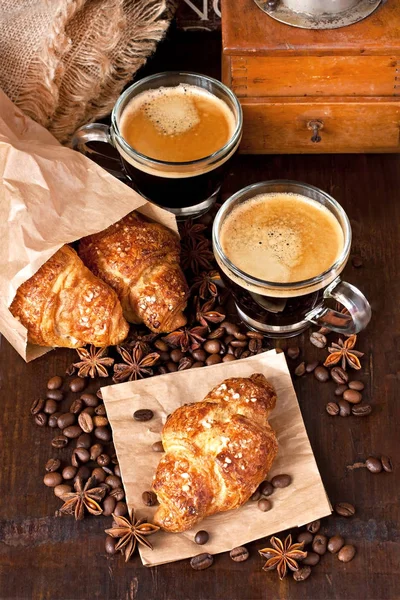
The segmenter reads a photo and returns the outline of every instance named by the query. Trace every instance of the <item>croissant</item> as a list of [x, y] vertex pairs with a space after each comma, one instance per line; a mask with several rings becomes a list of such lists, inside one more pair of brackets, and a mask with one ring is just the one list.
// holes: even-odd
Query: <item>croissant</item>
[[201, 402], [181, 406], [169, 416], [162, 432], [162, 443], [166, 453], [158, 465], [153, 483], [153, 488], [160, 504], [153, 521], [165, 530], [171, 532], [181, 532], [189, 529], [206, 516], [236, 508], [247, 501], [267, 474], [277, 453], [277, 442], [276, 437], [268, 422], [268, 416], [276, 402], [275, 391], [262, 374], [254, 374], [248, 378], [231, 378], [216, 386]]
[[121, 220], [100, 233], [88, 236], [82, 239], [79, 246], [79, 254], [86, 266], [115, 290], [121, 302], [125, 318], [132, 323], [143, 323], [154, 332], [169, 332], [186, 324], [186, 319], [183, 312], [186, 306], [188, 288], [182, 271], [179, 265], [180, 251], [179, 239], [175, 234], [159, 223], [150, 222], [136, 212], [132, 212]]
[[100, 347], [122, 343], [128, 333], [130, 327], [123, 317], [121, 305], [115, 292], [88, 270], [72, 248], [65, 245], [52, 256], [33, 276], [19, 287], [10, 308], [11, 313], [24, 325], [28, 332], [28, 341], [43, 346], [61, 346], [75, 348], [88, 344]]

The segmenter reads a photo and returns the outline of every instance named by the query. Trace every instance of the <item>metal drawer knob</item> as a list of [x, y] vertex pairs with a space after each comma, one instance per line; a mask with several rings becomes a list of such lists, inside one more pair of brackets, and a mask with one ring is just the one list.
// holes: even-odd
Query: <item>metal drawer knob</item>
[[321, 141], [321, 137], [318, 133], [323, 129], [324, 125], [323, 121], [319, 120], [312, 120], [308, 122], [307, 126], [308, 130], [312, 130], [313, 134], [311, 138], [311, 142], [316, 143], [322, 142]]

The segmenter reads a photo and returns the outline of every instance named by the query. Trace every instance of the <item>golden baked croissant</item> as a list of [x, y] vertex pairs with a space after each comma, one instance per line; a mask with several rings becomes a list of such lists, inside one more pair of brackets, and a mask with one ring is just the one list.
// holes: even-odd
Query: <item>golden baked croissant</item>
[[132, 323], [143, 323], [154, 332], [169, 332], [186, 324], [186, 319], [183, 313], [188, 293], [188, 288], [182, 271], [179, 265], [180, 251], [179, 239], [175, 234], [159, 223], [150, 222], [136, 212], [132, 212], [114, 225], [99, 233], [85, 237], [80, 241], [79, 254], [86, 266], [115, 290], [121, 302], [125, 318]]
[[154, 517], [154, 522], [165, 530], [171, 532], [181, 532], [189, 529], [206, 516], [239, 507], [247, 501], [267, 474], [277, 453], [278, 447], [276, 437], [268, 422], [268, 416], [276, 402], [275, 391], [262, 374], [254, 374], [248, 378], [230, 378], [217, 386], [200, 402], [181, 406], [169, 416], [162, 432], [162, 443], [166, 453], [158, 465], [153, 483], [160, 505]]
[[120, 344], [126, 337], [130, 327], [123, 317], [121, 305], [115, 292], [108, 286], [89, 271], [72, 248], [66, 245], [59, 250], [28, 280], [19, 287], [10, 308], [11, 313], [24, 325], [28, 332], [28, 341], [43, 346], [60, 346], [77, 348], [89, 343], [99, 347]]

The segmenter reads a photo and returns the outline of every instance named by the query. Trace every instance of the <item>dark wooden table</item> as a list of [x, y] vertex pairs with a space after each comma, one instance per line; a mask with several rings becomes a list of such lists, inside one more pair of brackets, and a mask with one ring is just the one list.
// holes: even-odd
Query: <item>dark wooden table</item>
[[[250, 559], [244, 563], [233, 563], [228, 554], [216, 556], [213, 567], [203, 572], [194, 572], [187, 561], [146, 570], [137, 556], [127, 565], [120, 556], [108, 557], [104, 551], [104, 530], [110, 519], [89, 518], [81, 522], [53, 516], [61, 503], [42, 482], [45, 461], [52, 455], [50, 444], [53, 432], [48, 428], [41, 429], [33, 425], [29, 410], [32, 399], [43, 391], [50, 375], [64, 372], [75, 352], [64, 350], [55, 351], [27, 365], [4, 339], [0, 337], [1, 453], [0, 484], [0, 599], [91, 600], [95, 598], [129, 600], [256, 600], [268, 598], [381, 600], [400, 598], [399, 469], [399, 442], [400, 404], [398, 400], [400, 377], [400, 200], [400, 157], [393, 155], [326, 155], [322, 156], [236, 156], [223, 187], [224, 198], [249, 183], [275, 178], [288, 178], [311, 183], [329, 192], [343, 205], [351, 220], [354, 235], [353, 252], [362, 256], [363, 266], [357, 269], [348, 264], [343, 276], [362, 289], [371, 301], [373, 317], [368, 329], [359, 336], [359, 348], [365, 352], [362, 377], [366, 384], [364, 396], [373, 406], [373, 414], [366, 418], [331, 418], [325, 411], [325, 405], [333, 396], [334, 383], [320, 384], [311, 375], [296, 381], [297, 393], [312, 446], [331, 502], [350, 501], [357, 507], [357, 513], [351, 520], [333, 516], [326, 520], [325, 531], [329, 534], [342, 532], [348, 542], [356, 545], [358, 552], [354, 561], [345, 566], [328, 553], [305, 583], [297, 583], [289, 576], [280, 583], [275, 573], [261, 571], [262, 561], [257, 552], [267, 540], [249, 543]], [[219, 75], [219, 35], [186, 35], [172, 32], [148, 66], [146, 72], [172, 68], [190, 69]], [[373, 475], [365, 469], [348, 472], [345, 466], [370, 455], [389, 454], [396, 465], [394, 473]], [[297, 340], [306, 358], [321, 357], [321, 352], [311, 346], [306, 333]]]

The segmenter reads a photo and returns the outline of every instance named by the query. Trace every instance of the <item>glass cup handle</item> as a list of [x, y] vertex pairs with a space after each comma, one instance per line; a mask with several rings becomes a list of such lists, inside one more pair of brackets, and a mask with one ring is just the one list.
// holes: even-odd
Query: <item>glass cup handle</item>
[[73, 136], [71, 143], [72, 148], [79, 151], [99, 164], [118, 179], [127, 180], [122, 170], [122, 166], [119, 158], [100, 152], [96, 149], [87, 146], [87, 142], [100, 142], [108, 144], [115, 148], [110, 131], [109, 125], [98, 123], [92, 123], [83, 126], [76, 130]]
[[356, 334], [365, 328], [369, 323], [371, 316], [371, 308], [369, 302], [359, 289], [352, 285], [343, 281], [338, 277], [324, 290], [324, 299], [333, 298], [341, 304], [347, 309], [348, 313], [342, 313], [332, 309], [324, 304], [311, 311], [306, 315], [306, 319], [317, 325], [322, 326], [346, 335]]

